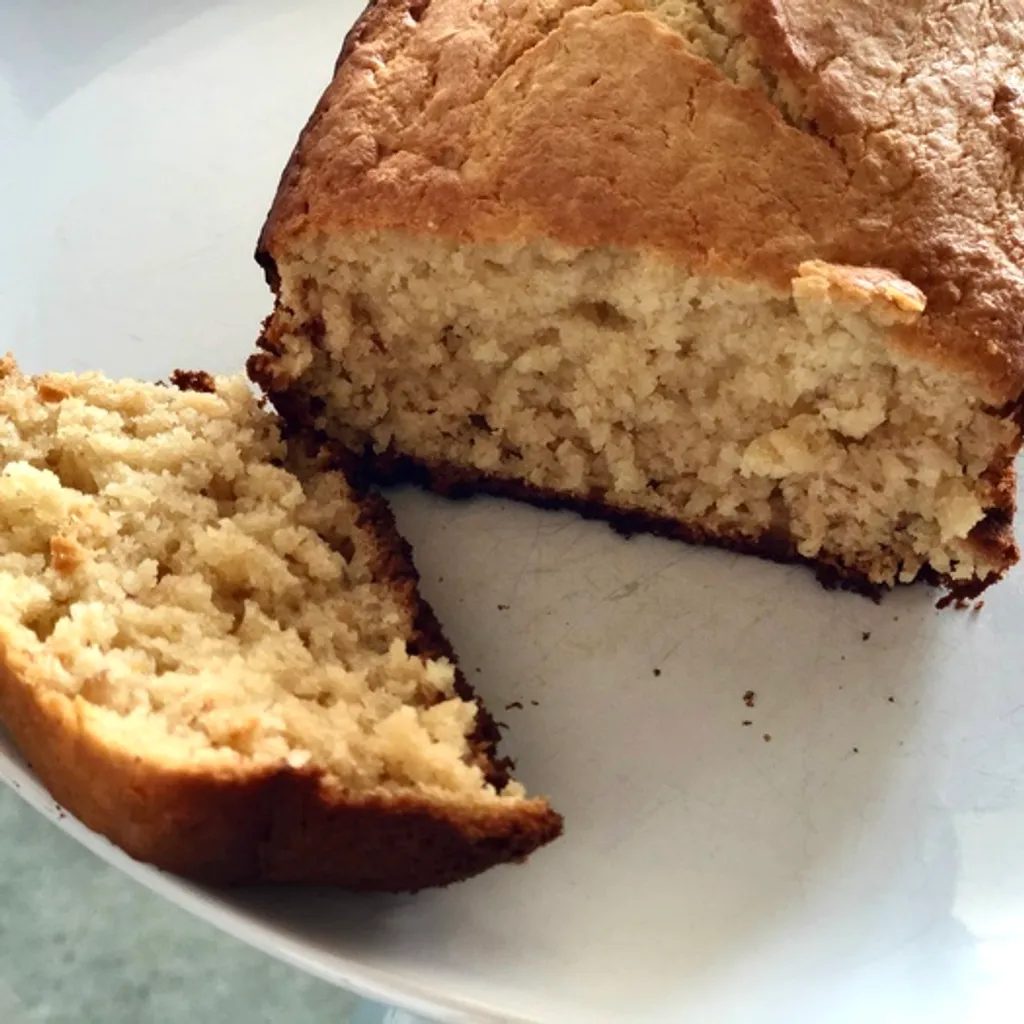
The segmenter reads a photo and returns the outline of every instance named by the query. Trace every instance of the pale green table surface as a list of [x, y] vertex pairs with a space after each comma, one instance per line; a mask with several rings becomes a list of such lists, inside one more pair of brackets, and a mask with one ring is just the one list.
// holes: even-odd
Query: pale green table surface
[[368, 1007], [353, 996], [277, 962], [193, 918], [107, 866], [0, 785], [0, 1024], [55, 1022], [71, 1024], [206, 1024], [261, 1024], [265, 1022], [349, 1024], [357, 1013], [365, 1021]]

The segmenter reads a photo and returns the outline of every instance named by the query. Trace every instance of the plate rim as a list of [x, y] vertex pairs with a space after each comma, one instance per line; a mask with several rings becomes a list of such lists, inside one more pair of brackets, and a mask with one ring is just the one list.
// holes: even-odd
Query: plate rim
[[[228, 890], [221, 890], [183, 879], [135, 859], [84, 824], [54, 800], [32, 771], [17, 757], [13, 757], [0, 745], [0, 782], [18, 798], [103, 863], [145, 887], [150, 892], [237, 941], [299, 971], [365, 999], [427, 1018], [440, 1024], [535, 1024], [536, 1019], [498, 1012], [493, 1006], [457, 995], [444, 995], [409, 980], [398, 971], [372, 967], [333, 951], [312, 956], [307, 942], [283, 934], [274, 926], [233, 904]], [[259, 887], [243, 887], [238, 892], [259, 891]], [[10, 739], [0, 727], [0, 740]]]

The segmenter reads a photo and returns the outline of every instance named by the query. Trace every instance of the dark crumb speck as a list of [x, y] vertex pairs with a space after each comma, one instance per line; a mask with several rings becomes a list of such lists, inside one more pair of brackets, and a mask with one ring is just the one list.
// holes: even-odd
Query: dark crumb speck
[[893, 617], [893, 621], [896, 622], [900, 621], [899, 620], [899, 616], [898, 615], [894, 615]]
[[871, 639], [871, 631], [864, 631], [861, 635], [861, 639], [865, 642]]
[[841, 655], [840, 658], [841, 661], [845, 661], [846, 660], [845, 655]]
[[482, 671], [481, 670], [479, 667], [475, 667], [477, 668], [474, 668], [474, 672], [478, 674]]
[[660, 668], [654, 668], [653, 673], [654, 677], [660, 677], [662, 673], [661, 672]]
[[853, 747], [851, 751], [855, 754], [859, 754], [859, 748], [857, 747]]
[[502, 611], [509, 610], [510, 606], [506, 604], [497, 604], [497, 610]]
[[895, 699], [893, 696], [889, 696], [886, 700], [890, 703], [895, 703]]
[[769, 733], [765, 733], [763, 735], [763, 741], [767, 743], [772, 741], [772, 737]]
[[192, 391], [204, 393], [216, 393], [216, 387], [214, 379], [207, 371], [194, 371], [174, 370], [170, 378], [172, 385], [183, 391]]
[[515, 701], [508, 703], [505, 707], [506, 710], [519, 709], [523, 709], [524, 705], [519, 701]]
[[753, 724], [751, 720], [743, 720], [741, 724], [745, 727], [749, 727]]
[[972, 612], [976, 614], [980, 612], [984, 608], [985, 604], [985, 600], [979, 600], [973, 605]]
[[747, 690], [743, 696], [743, 701], [746, 706], [750, 708], [754, 708], [756, 701], [756, 693], [751, 690]]
[[535, 707], [539, 707], [540, 706], [538, 701], [534, 700], [531, 699], [530, 704]]
[[439, 576], [438, 579], [438, 583], [442, 583], [444, 582], [444, 578], [443, 576]]

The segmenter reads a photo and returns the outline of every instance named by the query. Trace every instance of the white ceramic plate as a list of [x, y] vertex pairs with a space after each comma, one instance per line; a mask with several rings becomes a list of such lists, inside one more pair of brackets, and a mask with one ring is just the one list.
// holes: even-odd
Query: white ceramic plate
[[[807, 572], [649, 539], [622, 540], [601, 525], [488, 500], [457, 505], [403, 491], [395, 503], [422, 570], [425, 588], [479, 689], [510, 727], [508, 745], [529, 785], [550, 794], [566, 817], [567, 835], [524, 867], [503, 869], [448, 891], [398, 899], [287, 891], [226, 895], [199, 890], [138, 867], [64, 816], [60, 823], [91, 848], [167, 896], [262, 948], [336, 982], [448, 1020], [797, 1022], [1020, 1021], [1024, 932], [1024, 572], [992, 592], [982, 613], [935, 612], [929, 592], [903, 592], [878, 607], [860, 598], [821, 592]], [[325, 83], [344, 33], [358, 12], [353, 0], [176, 0], [36, 0], [0, 5], [0, 339], [29, 370], [99, 368], [113, 374], [160, 378], [176, 367], [236, 371], [249, 351], [270, 299], [250, 253], [289, 149]], [[0, 741], [0, 773], [45, 814], [58, 814], [5, 741]]]

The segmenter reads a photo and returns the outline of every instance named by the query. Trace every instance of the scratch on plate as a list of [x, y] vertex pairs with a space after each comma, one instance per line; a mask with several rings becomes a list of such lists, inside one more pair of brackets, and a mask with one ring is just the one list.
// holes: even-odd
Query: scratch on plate
[[621, 587], [614, 591], [608, 596], [607, 600], [611, 602], [620, 601], [632, 596], [639, 590], [641, 581], [636, 580]]

